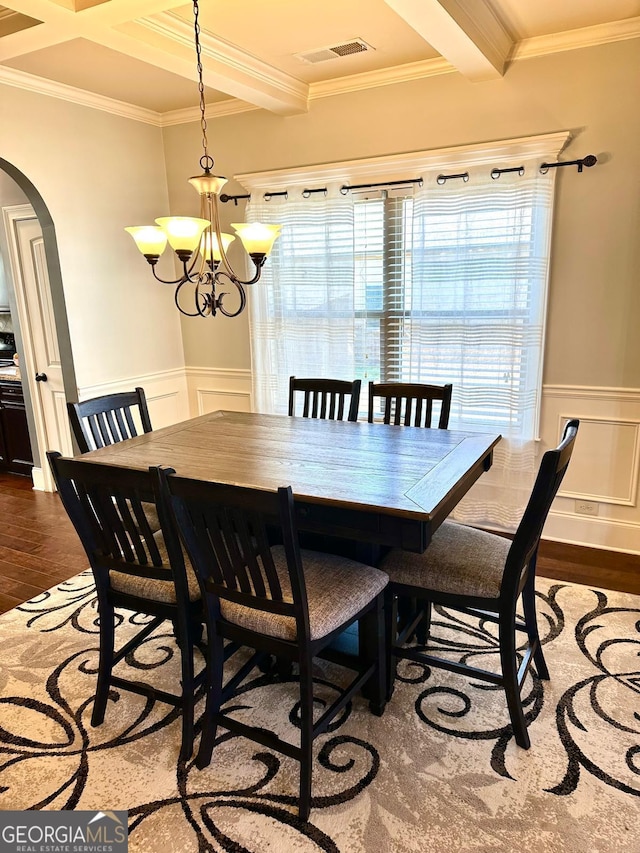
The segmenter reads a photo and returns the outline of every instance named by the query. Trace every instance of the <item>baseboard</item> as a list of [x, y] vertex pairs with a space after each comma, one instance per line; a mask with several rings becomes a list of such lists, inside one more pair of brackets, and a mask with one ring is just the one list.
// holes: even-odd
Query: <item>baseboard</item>
[[44, 474], [43, 469], [39, 467], [34, 466], [31, 471], [31, 475], [33, 482], [33, 486], [34, 490], [43, 491], [47, 491], [46, 486]]
[[636, 555], [640, 555], [640, 526], [635, 522], [627, 522], [617, 519], [580, 516], [558, 510], [549, 513], [544, 532], [544, 538], [554, 542], [606, 550]]

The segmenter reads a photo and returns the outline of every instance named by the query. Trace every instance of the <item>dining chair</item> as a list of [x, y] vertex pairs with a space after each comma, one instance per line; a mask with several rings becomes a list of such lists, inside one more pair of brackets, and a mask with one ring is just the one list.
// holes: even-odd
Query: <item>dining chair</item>
[[339, 420], [344, 420], [346, 407], [347, 420], [357, 422], [361, 387], [361, 380], [350, 381], [324, 378], [298, 378], [291, 375], [289, 385], [289, 405], [288, 414], [293, 417], [296, 413], [296, 397], [298, 392], [303, 395], [301, 415], [305, 417]]
[[[60, 457], [58, 452], [47, 452], [48, 458], [61, 499], [85, 549], [94, 577], [98, 602], [100, 644], [97, 686], [91, 720], [93, 727], [103, 723], [111, 688], [119, 688], [156, 699], [182, 709], [182, 729], [181, 758], [187, 760], [193, 752], [194, 728], [194, 708], [198, 690], [204, 683], [204, 666], [198, 675], [194, 675], [194, 648], [202, 632], [202, 603], [199, 586], [192, 568], [182, 560], [170, 561], [164, 540], [170, 519], [155, 503], [152, 475], [148, 472]], [[137, 670], [135, 681], [113, 674], [116, 665], [139, 648], [164, 620], [172, 621], [181, 659], [181, 691], [175, 695], [138, 680], [144, 670]], [[116, 627], [122, 621], [114, 608], [123, 609], [151, 617], [133, 637], [115, 650]], [[155, 532], [149, 520], [148, 507], [156, 507], [163, 529]]]
[[[67, 402], [67, 410], [73, 433], [81, 453], [111, 445], [138, 435], [133, 415], [137, 412], [144, 434], [152, 431], [144, 389], [138, 386], [133, 392], [122, 392], [106, 395], [76, 403]], [[154, 505], [150, 504], [144, 508], [152, 530], [156, 531], [160, 529], [160, 522]]]
[[[392, 690], [397, 659], [404, 659], [462, 674], [500, 686], [504, 689], [513, 732], [517, 744], [526, 749], [531, 746], [520, 694], [523, 682], [533, 660], [539, 679], [548, 680], [549, 676], [538, 632], [535, 601], [535, 579], [536, 559], [541, 535], [550, 507], [568, 467], [579, 426], [579, 420], [568, 420], [559, 447], [544, 453], [534, 486], [520, 523], [512, 540], [457, 523], [443, 522], [423, 555], [393, 549], [381, 563], [381, 567], [390, 577], [385, 603], [389, 682], [389, 694]], [[498, 625], [499, 673], [428, 653], [429, 640], [408, 648], [404, 643], [412, 636], [422, 615], [399, 628], [397, 608], [398, 598], [414, 598], [425, 603], [427, 630], [430, 626], [430, 612], [433, 604], [479, 617]], [[526, 648], [522, 651], [516, 641], [517, 630], [527, 635]], [[517, 605], [521, 598], [523, 617], [517, 615]]]
[[433, 401], [440, 401], [440, 412], [437, 426], [441, 429], [446, 429], [449, 421], [452, 391], [452, 384], [436, 385], [403, 382], [383, 383], [369, 382], [368, 422], [373, 423], [376, 419], [376, 401], [381, 401], [377, 404], [382, 410], [384, 424], [431, 427], [433, 418]]
[[68, 414], [73, 432], [81, 453], [116, 443], [129, 438], [134, 437], [138, 434], [133, 415], [137, 411], [143, 432], [147, 433], [153, 431], [143, 388], [137, 387], [134, 391], [110, 394], [79, 402], [67, 402]]
[[[364, 687], [373, 713], [381, 715], [385, 705], [383, 593], [388, 577], [377, 569], [339, 556], [301, 549], [297, 539], [294, 498], [290, 486], [274, 492], [182, 478], [170, 470], [157, 469], [158, 487], [167, 505], [173, 509], [182, 541], [198, 577], [202, 593], [208, 640], [206, 700], [202, 737], [195, 764], [202, 769], [211, 761], [218, 726], [300, 761], [299, 817], [307, 821], [311, 806], [312, 745], [315, 738], [326, 731], [337, 714]], [[299, 665], [300, 745], [238, 720], [221, 707], [266, 654]], [[326, 655], [357, 673], [334, 701], [314, 723], [313, 657]], [[223, 687], [224, 641], [235, 643], [256, 650]], [[347, 659], [326, 647], [354, 622], [359, 622], [359, 653]], [[172, 561], [181, 559], [180, 542], [171, 533], [167, 542]]]

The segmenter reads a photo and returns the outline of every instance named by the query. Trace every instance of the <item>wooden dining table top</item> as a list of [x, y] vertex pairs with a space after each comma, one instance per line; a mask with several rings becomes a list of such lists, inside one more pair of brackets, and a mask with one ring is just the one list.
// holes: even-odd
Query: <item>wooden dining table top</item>
[[352, 536], [421, 551], [425, 549], [433, 532], [491, 463], [493, 450], [501, 435], [446, 430], [227, 411], [217, 411], [96, 450], [77, 458], [141, 469], [157, 465], [169, 466], [182, 476], [273, 491], [282, 486], [291, 486], [298, 506], [299, 523], [308, 529]]

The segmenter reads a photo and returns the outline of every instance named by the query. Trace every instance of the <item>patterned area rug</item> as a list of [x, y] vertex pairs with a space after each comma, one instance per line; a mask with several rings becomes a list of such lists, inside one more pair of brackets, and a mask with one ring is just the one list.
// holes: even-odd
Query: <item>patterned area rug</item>
[[[383, 718], [373, 717], [359, 697], [316, 743], [311, 822], [299, 822], [295, 806], [299, 765], [221, 729], [211, 765], [201, 772], [191, 762], [179, 763], [180, 722], [173, 708], [129, 693], [113, 694], [103, 726], [91, 728], [90, 721], [97, 657], [96, 603], [91, 574], [85, 573], [0, 617], [0, 809], [127, 809], [129, 814], [129, 850], [144, 853], [184, 853], [211, 851], [305, 853], [313, 851], [423, 853], [533, 850], [557, 853], [636, 853], [640, 848], [640, 597], [539, 580], [539, 611], [551, 681], [544, 683], [529, 675], [524, 691], [532, 748], [524, 752], [513, 741], [502, 691], [454, 675], [406, 663]], [[236, 713], [292, 739], [297, 735], [295, 682], [276, 682], [259, 673], [233, 702]], [[434, 614], [434, 642], [459, 657], [496, 661], [494, 629], [439, 611]], [[174, 690], [178, 676], [176, 648], [171, 633], [158, 631], [135, 657], [119, 665]], [[319, 712], [341, 676], [339, 668], [318, 668], [316, 696]], [[124, 638], [132, 627], [126, 616], [116, 631]]]

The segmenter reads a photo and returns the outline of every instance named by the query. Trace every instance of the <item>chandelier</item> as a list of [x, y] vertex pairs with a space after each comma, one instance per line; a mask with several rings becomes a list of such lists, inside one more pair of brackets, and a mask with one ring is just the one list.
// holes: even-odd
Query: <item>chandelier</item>
[[[151, 267], [154, 276], [160, 283], [176, 285], [175, 304], [184, 315], [194, 317], [214, 316], [219, 312], [227, 317], [235, 317], [243, 311], [246, 305], [245, 287], [259, 281], [263, 267], [282, 226], [257, 223], [231, 223], [236, 235], [221, 232], [218, 197], [228, 179], [211, 173], [215, 162], [208, 152], [208, 146], [200, 36], [198, 0], [193, 0], [194, 26], [194, 38], [196, 51], [203, 155], [199, 160], [203, 173], [188, 179], [200, 196], [200, 218], [179, 216], [158, 218], [155, 225], [132, 226], [126, 228]], [[227, 249], [237, 235], [240, 239], [255, 268], [254, 275], [245, 281], [235, 273], [227, 257]], [[156, 265], [168, 242], [182, 265], [182, 273], [176, 280], [166, 280], [158, 277]], [[239, 301], [234, 310], [224, 307], [223, 300], [229, 292], [219, 290], [224, 280], [235, 287]], [[180, 303], [181, 290], [186, 286], [193, 287], [194, 310], [186, 310]]]

